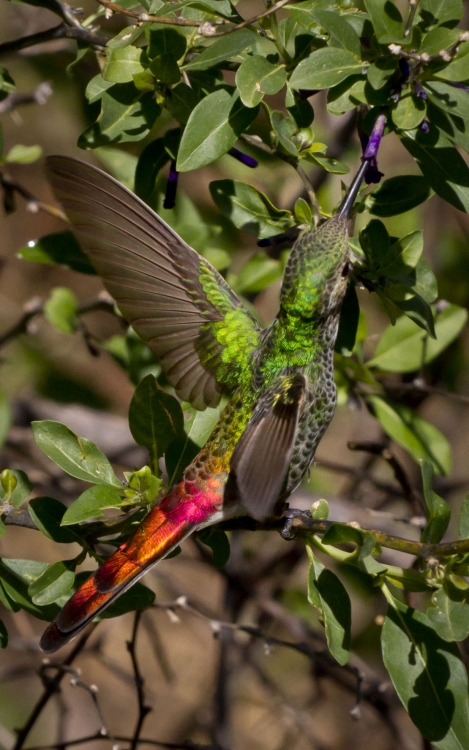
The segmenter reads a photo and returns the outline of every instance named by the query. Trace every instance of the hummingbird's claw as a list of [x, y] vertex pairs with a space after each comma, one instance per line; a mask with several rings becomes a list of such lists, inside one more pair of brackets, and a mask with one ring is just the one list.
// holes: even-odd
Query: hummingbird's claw
[[290, 541], [294, 539], [295, 535], [292, 530], [294, 523], [295, 519], [300, 518], [303, 520], [307, 519], [311, 521], [311, 515], [308, 511], [304, 511], [299, 509], [291, 508], [286, 511], [283, 517], [285, 519], [285, 523], [281, 532], [281, 536], [286, 540]]

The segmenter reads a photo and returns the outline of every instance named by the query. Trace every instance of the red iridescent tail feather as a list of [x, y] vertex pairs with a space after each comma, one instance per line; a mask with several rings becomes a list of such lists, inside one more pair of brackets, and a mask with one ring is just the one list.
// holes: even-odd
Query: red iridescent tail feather
[[201, 525], [205, 525], [212, 515], [217, 514], [221, 498], [218, 492], [201, 492], [193, 485], [186, 482], [179, 485], [156, 507], [152, 510], [128, 541], [120, 546], [98, 570], [92, 574], [69, 600], [52, 623], [47, 627], [40, 641], [41, 649], [46, 653], [53, 653], [72, 639], [96, 616], [100, 613], [153, 566], [169, 554], [180, 542]]

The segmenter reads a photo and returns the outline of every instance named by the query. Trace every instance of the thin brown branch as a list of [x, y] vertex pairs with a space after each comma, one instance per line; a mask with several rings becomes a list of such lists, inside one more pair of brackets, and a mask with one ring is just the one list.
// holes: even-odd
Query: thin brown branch
[[256, 15], [237, 24], [229, 26], [226, 30], [217, 33], [214, 28], [229, 25], [233, 22], [227, 20], [193, 21], [181, 17], [169, 18], [162, 16], [158, 16], [121, 7], [110, 0], [99, 0], [97, 1], [111, 13], [120, 13], [130, 17], [134, 18], [140, 22], [146, 22], [150, 21], [156, 23], [187, 27], [197, 27], [200, 35], [207, 37], [217, 37], [225, 35], [255, 23], [259, 20], [272, 14], [284, 7], [291, 0], [281, 0], [263, 12]]
[[137, 696], [138, 706], [138, 716], [133, 736], [131, 741], [130, 750], [137, 750], [140, 736], [146, 716], [151, 712], [152, 708], [145, 703], [144, 680], [139, 666], [136, 649], [137, 643], [138, 630], [142, 615], [142, 611], [140, 610], [135, 612], [131, 640], [127, 642], [127, 649], [131, 658], [134, 675], [134, 679]]
[[438, 387], [429, 385], [419, 378], [418, 378], [410, 383], [396, 383], [384, 380], [380, 380], [381, 386], [382, 384], [386, 391], [397, 392], [407, 392], [417, 394], [439, 395], [465, 405], [469, 405], [469, 397], [461, 394], [454, 393]]
[[88, 43], [95, 49], [102, 49], [106, 46], [107, 38], [96, 33], [92, 30], [79, 25], [70, 26], [68, 23], [63, 22], [54, 27], [4, 43], [0, 45], [0, 56], [14, 53], [33, 46], [57, 39], [69, 38]]
[[23, 728], [17, 731], [17, 740], [12, 750], [22, 750], [26, 740], [49, 701], [60, 689], [60, 684], [67, 672], [64, 668], [70, 666], [85, 647], [87, 641], [98, 623], [93, 623], [89, 629], [83, 634], [67, 658], [61, 663], [55, 665], [58, 671], [55, 677], [46, 681], [44, 691], [38, 700]]
[[[36, 298], [33, 299], [25, 305], [25, 311], [20, 319], [9, 329], [0, 336], [0, 348], [12, 340], [23, 334], [28, 332], [28, 327], [31, 320], [44, 313], [44, 304]], [[79, 317], [84, 314], [96, 311], [103, 311], [114, 314], [114, 303], [108, 299], [98, 298], [97, 300], [83, 305], [78, 308], [77, 313]]]
[[27, 203], [26, 207], [29, 212], [34, 213], [41, 211], [61, 220], [67, 220], [62, 210], [58, 208], [45, 203], [39, 200], [27, 189], [15, 180], [2, 168], [0, 171], [0, 184], [4, 192], [4, 206], [6, 213], [10, 213], [15, 210], [15, 193], [17, 193], [25, 199]]
[[[137, 744], [166, 748], [169, 750], [220, 750], [212, 745], [199, 744], [188, 740], [179, 743], [165, 742], [147, 738], [140, 738]], [[99, 733], [72, 740], [65, 741], [52, 744], [33, 746], [27, 750], [66, 750], [66, 748], [75, 746], [91, 742], [101, 741], [109, 738]], [[120, 742], [125, 742], [130, 743], [133, 738], [117, 735], [113, 738]]]
[[43, 82], [30, 92], [25, 93], [17, 92], [13, 92], [7, 95], [0, 103], [0, 114], [8, 113], [20, 106], [34, 104], [43, 105], [52, 94], [53, 91], [50, 82]]

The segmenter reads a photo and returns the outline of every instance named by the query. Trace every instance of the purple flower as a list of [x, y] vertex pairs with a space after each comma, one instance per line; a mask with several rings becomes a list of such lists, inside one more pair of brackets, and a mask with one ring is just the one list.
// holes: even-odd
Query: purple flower
[[384, 114], [380, 114], [376, 120], [369, 138], [363, 152], [362, 160], [371, 162], [376, 159], [377, 154], [383, 134], [386, 121], [386, 117]]
[[174, 208], [175, 204], [176, 194], [177, 191], [178, 173], [176, 170], [176, 164], [175, 160], [171, 160], [170, 168], [163, 205], [164, 209], [170, 209]]
[[425, 120], [421, 123], [420, 127], [420, 131], [424, 133], [428, 133], [430, 128], [429, 122]]
[[450, 85], [461, 89], [469, 93], [469, 87], [461, 83], [455, 82], [450, 82]]
[[257, 160], [250, 156], [233, 147], [228, 152], [229, 156], [230, 155], [245, 165], [251, 168], [257, 168], [258, 164]]
[[413, 87], [415, 95], [419, 98], [425, 100], [427, 99], [427, 93], [421, 84], [416, 81], [413, 82]]

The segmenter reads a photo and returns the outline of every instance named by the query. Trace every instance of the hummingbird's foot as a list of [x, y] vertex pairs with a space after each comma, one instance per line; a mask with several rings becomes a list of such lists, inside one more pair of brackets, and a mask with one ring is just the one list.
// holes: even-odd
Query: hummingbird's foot
[[311, 521], [311, 515], [309, 511], [305, 511], [298, 509], [288, 508], [283, 517], [285, 523], [280, 534], [285, 540], [292, 541], [296, 536], [293, 530], [295, 519], [301, 519], [301, 524], [304, 528], [304, 525]]

